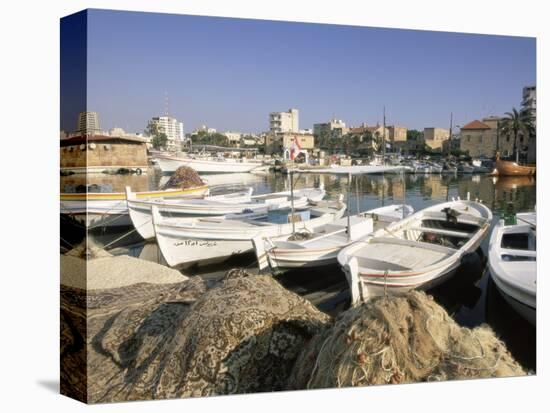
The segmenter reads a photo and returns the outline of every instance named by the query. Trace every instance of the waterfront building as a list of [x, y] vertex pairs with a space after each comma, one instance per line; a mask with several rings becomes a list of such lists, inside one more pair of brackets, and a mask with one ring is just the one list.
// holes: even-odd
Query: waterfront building
[[[499, 122], [502, 118], [495, 116], [490, 117], [484, 118], [481, 121], [475, 120], [463, 126], [460, 131], [460, 150], [467, 152], [470, 156], [475, 157], [483, 156], [493, 158], [496, 154], [498, 140], [498, 149], [503, 157], [512, 156], [514, 145], [513, 138], [509, 136], [499, 136]], [[521, 138], [519, 143], [521, 146], [523, 138]]]
[[307, 134], [287, 132], [281, 132], [279, 133], [271, 133], [266, 135], [265, 144], [266, 154], [270, 155], [273, 154], [282, 155], [291, 150], [294, 145], [303, 150], [305, 150], [311, 153], [313, 151], [315, 144], [315, 139], [313, 134]]
[[396, 141], [392, 143], [392, 149], [393, 151], [405, 154], [409, 154], [413, 153], [420, 152], [424, 149], [424, 141], [421, 139], [416, 140], [410, 139], [411, 140], [400, 141]]
[[445, 154], [450, 154], [459, 150], [460, 150], [460, 139], [459, 135], [453, 135], [451, 139], [446, 139], [448, 140], [443, 141], [442, 148], [442, 152]]
[[184, 124], [176, 119], [172, 117], [168, 116], [159, 116], [157, 117], [153, 117], [149, 122], [149, 124], [156, 124], [160, 132], [166, 134], [167, 138], [167, 144], [166, 149], [169, 151], [177, 151], [181, 150], [181, 147], [184, 140]]
[[76, 129], [77, 133], [88, 134], [92, 134], [99, 133], [100, 131], [99, 117], [97, 112], [89, 111], [83, 111], [85, 112], [80, 112], [78, 118], [77, 123], [77, 127]]
[[[522, 101], [521, 105], [523, 110], [526, 110], [530, 112], [533, 119], [533, 125], [536, 131], [536, 86], [527, 86], [523, 88], [522, 95]], [[536, 132], [535, 136], [530, 137], [528, 142], [527, 153], [527, 163], [536, 163]]]
[[61, 168], [67, 170], [72, 170], [76, 172], [88, 172], [93, 171], [116, 170], [122, 168], [135, 169], [140, 168], [144, 173], [147, 169], [147, 160], [146, 139], [133, 135], [126, 134], [118, 136], [107, 134], [95, 134], [91, 135], [83, 134], [76, 134], [60, 141], [60, 154]]
[[370, 126], [366, 123], [362, 123], [361, 125], [354, 127], [349, 128], [348, 132], [355, 135], [361, 136], [368, 132], [375, 138], [378, 139], [385, 137], [386, 140], [389, 140], [389, 134], [390, 136], [389, 128], [378, 124], [374, 126]]
[[424, 128], [424, 143], [433, 151], [442, 151], [443, 147], [443, 142], [449, 139], [449, 131], [448, 129], [433, 127]]
[[299, 113], [298, 109], [290, 109], [286, 112], [273, 112], [269, 114], [269, 129], [271, 133], [292, 132], [296, 133], [299, 132]]
[[342, 120], [333, 118], [329, 122], [323, 123], [317, 123], [313, 125], [313, 135], [318, 138], [324, 136], [334, 138], [340, 138], [344, 135], [348, 133], [349, 129], [346, 125]]
[[389, 138], [389, 131], [388, 127], [385, 127], [381, 125], [377, 124], [376, 126], [368, 126], [367, 129], [373, 136], [375, 138], [379, 140], [380, 139], [385, 139], [387, 142]]
[[390, 125], [392, 126], [388, 126], [388, 137], [391, 142], [402, 142], [407, 140], [407, 128], [402, 126]]

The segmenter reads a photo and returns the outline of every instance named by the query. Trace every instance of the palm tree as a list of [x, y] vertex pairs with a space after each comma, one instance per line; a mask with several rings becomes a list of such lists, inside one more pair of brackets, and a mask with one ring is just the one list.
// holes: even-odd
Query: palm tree
[[504, 135], [513, 137], [514, 141], [513, 149], [516, 156], [516, 162], [519, 162], [519, 158], [518, 137], [521, 135], [528, 139], [529, 137], [534, 135], [534, 131], [533, 118], [531, 112], [528, 110], [523, 110], [519, 111], [514, 107], [511, 112], [506, 112], [504, 118], [499, 122], [500, 132]]

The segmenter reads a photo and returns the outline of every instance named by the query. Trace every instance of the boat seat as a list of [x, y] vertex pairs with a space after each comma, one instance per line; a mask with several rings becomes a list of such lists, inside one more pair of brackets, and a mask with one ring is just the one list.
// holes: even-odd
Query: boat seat
[[408, 228], [407, 230], [424, 232], [442, 235], [450, 236], [460, 238], [471, 238], [471, 233], [466, 232], [449, 230], [437, 228], [423, 227], [411, 227], [413, 228]]
[[531, 258], [536, 258], [537, 254], [537, 252], [532, 250], [514, 249], [502, 248], [500, 252], [502, 256], [503, 255], [506, 255], [522, 257]]
[[436, 244], [400, 238], [394, 237], [374, 237], [365, 242], [374, 243], [392, 244], [408, 246], [427, 250], [431, 250], [444, 253], [450, 255], [454, 254], [456, 251], [455, 249], [440, 245]]
[[[487, 222], [486, 218], [474, 216], [461, 211], [457, 211], [461, 213], [457, 218], [457, 223], [472, 224], [472, 225], [481, 226]], [[444, 212], [430, 211], [425, 211], [423, 214], [423, 219], [431, 219], [445, 221], [447, 220], [447, 216]]]

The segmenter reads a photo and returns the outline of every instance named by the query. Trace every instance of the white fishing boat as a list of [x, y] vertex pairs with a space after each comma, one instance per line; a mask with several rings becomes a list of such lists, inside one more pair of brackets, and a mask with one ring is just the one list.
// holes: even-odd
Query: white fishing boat
[[286, 269], [297, 268], [317, 267], [336, 264], [338, 252], [353, 242], [389, 224], [412, 214], [414, 209], [408, 205], [389, 205], [351, 216], [348, 223], [348, 218], [342, 218], [318, 227], [312, 233], [305, 233], [306, 239], [298, 240], [291, 240], [292, 236], [269, 238], [262, 238], [258, 237], [253, 240], [260, 270], [270, 267], [274, 271]]
[[[393, 221], [403, 218], [413, 212], [411, 207], [404, 203], [399, 206], [392, 205], [376, 209], [367, 214], [350, 215], [350, 197], [352, 190], [352, 176], [356, 175], [392, 173], [401, 172], [403, 177], [403, 184], [405, 184], [404, 175], [404, 168], [399, 166], [368, 165], [364, 166], [335, 167], [314, 170], [292, 170], [291, 173], [317, 173], [335, 175], [347, 175], [348, 179], [347, 202], [348, 214], [346, 218], [331, 222], [326, 225], [317, 227], [315, 231], [310, 232], [311, 239], [301, 241], [295, 240], [291, 242], [289, 236], [265, 237], [265, 242], [258, 236], [254, 241], [260, 269], [265, 268], [270, 262], [273, 268], [288, 268], [324, 265], [334, 263], [339, 250], [352, 241], [373, 231], [374, 226], [382, 227]], [[268, 244], [266, 253], [266, 240]], [[372, 223], [374, 218], [377, 223]], [[359, 198], [358, 192], [355, 197]]]
[[432, 172], [432, 167], [428, 163], [420, 162], [413, 162], [412, 166], [415, 174], [428, 174]]
[[442, 173], [443, 169], [443, 165], [442, 165], [438, 163], [433, 163], [433, 162], [429, 164], [430, 168], [430, 173], [434, 174], [438, 174]]
[[[60, 198], [60, 213], [76, 218], [76, 221], [84, 225], [89, 229], [100, 227], [131, 226], [132, 223], [129, 216], [125, 192], [85, 192], [83, 193], [61, 193]], [[173, 189], [137, 192], [135, 197], [140, 200], [163, 199], [163, 200], [176, 199], [188, 199], [201, 198], [208, 194], [209, 189], [207, 185], [185, 189]]]
[[343, 249], [338, 255], [338, 261], [345, 273], [350, 286], [353, 305], [374, 296], [405, 293], [413, 288], [426, 289], [436, 286], [452, 276], [466, 254], [476, 251], [488, 231], [492, 218], [492, 214], [489, 208], [479, 202], [473, 201], [456, 200], [432, 206], [377, 231], [372, 235], [358, 241]]
[[187, 266], [193, 263], [205, 263], [218, 262], [234, 255], [252, 251], [253, 247], [253, 238], [260, 236], [266, 237], [288, 235], [297, 231], [312, 231], [316, 228], [343, 216], [346, 206], [340, 201], [336, 202], [322, 201], [313, 207], [292, 213], [293, 209], [270, 211], [261, 219], [251, 219], [239, 220], [222, 217], [204, 218], [173, 218], [162, 215], [158, 206], [152, 206], [153, 223], [157, 242], [165, 260], [171, 266]]
[[525, 319], [535, 326], [536, 322], [536, 281], [537, 275], [536, 270], [536, 212], [516, 214], [517, 223], [513, 225], [506, 225], [502, 219], [493, 230], [489, 246], [489, 268], [491, 277], [502, 294], [503, 298]]
[[295, 208], [305, 208], [309, 202], [318, 202], [325, 196], [324, 188], [306, 188], [294, 191], [294, 196], [288, 191], [252, 196], [251, 188], [247, 191], [206, 197], [202, 199], [190, 200], [173, 200], [155, 199], [143, 200], [137, 199], [136, 194], [132, 192], [130, 188], [126, 186], [126, 192], [129, 214], [136, 231], [145, 239], [155, 238], [155, 234], [153, 226], [151, 209], [153, 205], [158, 206], [163, 214], [172, 217], [199, 217], [233, 215], [238, 214], [235, 218], [249, 218], [261, 214], [265, 214], [271, 210], [291, 207], [292, 200]]
[[475, 167], [471, 165], [469, 165], [465, 163], [460, 163], [457, 168], [457, 172], [460, 174], [471, 174], [475, 172]]
[[197, 158], [181, 157], [162, 155], [157, 155], [154, 159], [157, 161], [158, 165], [163, 173], [172, 173], [182, 166], [187, 166], [192, 168], [199, 173], [237, 173], [250, 172], [256, 169], [262, 169], [263, 167], [262, 163], [258, 162], [250, 162], [239, 159], [227, 158]]

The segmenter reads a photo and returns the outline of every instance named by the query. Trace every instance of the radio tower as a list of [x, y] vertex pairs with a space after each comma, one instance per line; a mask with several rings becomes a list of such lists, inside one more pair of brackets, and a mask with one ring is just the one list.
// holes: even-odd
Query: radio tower
[[165, 103], [164, 101], [165, 107], [165, 115], [166, 117], [170, 117], [169, 104], [169, 100], [168, 93], [169, 92], [165, 91]]

